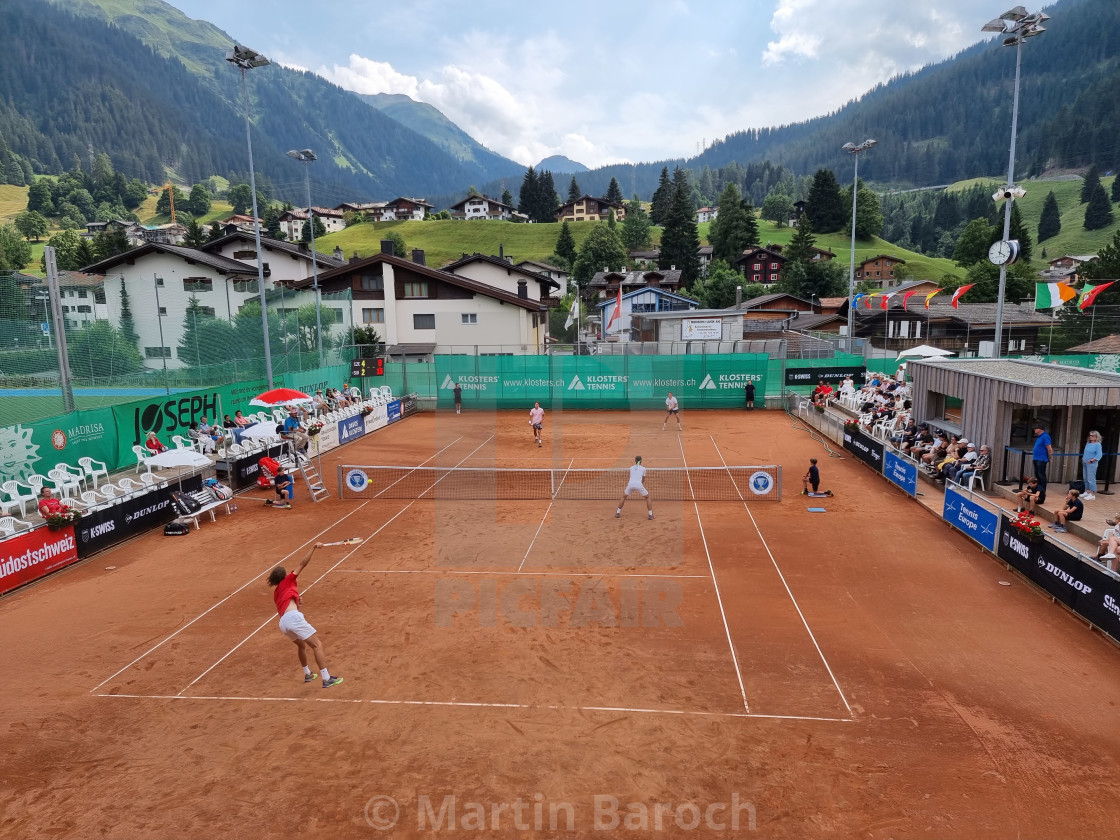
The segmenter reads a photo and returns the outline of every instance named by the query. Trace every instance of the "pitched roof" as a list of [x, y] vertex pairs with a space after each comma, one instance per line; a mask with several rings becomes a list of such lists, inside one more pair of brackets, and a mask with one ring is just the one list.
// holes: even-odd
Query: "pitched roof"
[[455, 204], [451, 205], [450, 209], [465, 207], [467, 203], [473, 200], [480, 201], [484, 201], [502, 208], [512, 211], [517, 209], [511, 205], [506, 204], [497, 199], [484, 195], [473, 194], [464, 198]]
[[[299, 243], [295, 243], [261, 236], [261, 250], [280, 251], [299, 257], [306, 257], [309, 263], [311, 259], [311, 251], [301, 248]], [[217, 251], [234, 239], [252, 243], [255, 249], [255, 236], [243, 230], [238, 229], [228, 233], [217, 239], [205, 243], [200, 250], [205, 251]], [[315, 255], [315, 262], [322, 267], [334, 268], [343, 265], [344, 261], [336, 259], [328, 253], [317, 249]]]
[[740, 308], [745, 310], [755, 308], [782, 298], [790, 298], [811, 307], [811, 302], [809, 301], [788, 293], [770, 293], [753, 298], [742, 302]]
[[551, 271], [568, 273], [566, 270], [561, 268], [544, 262], [531, 260], [524, 260], [516, 264], [518, 267], [528, 265], [535, 266], [539, 266], [544, 269]]
[[1065, 352], [1072, 354], [1120, 354], [1120, 334], [1112, 334], [1083, 344], [1068, 348]]
[[[345, 276], [350, 272], [383, 263], [387, 263], [397, 268], [407, 269], [420, 275], [443, 282], [535, 312], [547, 310], [547, 306], [531, 298], [522, 298], [517, 295], [469, 278], [446, 271], [432, 268], [403, 258], [382, 253], [378, 253], [369, 257], [337, 267], [319, 275], [319, 285], [334, 279]], [[311, 277], [291, 284], [292, 288], [309, 288], [313, 281]]]
[[[623, 300], [630, 299], [640, 295], [652, 293], [660, 297], [664, 297], [687, 303], [699, 305], [699, 301], [682, 295], [676, 294], [667, 290], [655, 287], [649, 288], [640, 288], [623, 294]], [[603, 308], [617, 302], [617, 297], [611, 297], [595, 304], [597, 308]], [[692, 311], [690, 310], [673, 310], [677, 312]], [[649, 313], [634, 313], [637, 314], [651, 314]]]
[[507, 260], [496, 256], [475, 253], [470, 255], [465, 255], [459, 259], [440, 267], [440, 271], [452, 272], [457, 268], [476, 262], [485, 262], [525, 276], [530, 279], [546, 283], [552, 288], [559, 289], [560, 283], [542, 274], [515, 265]]
[[555, 209], [554, 212], [559, 212], [567, 207], [572, 207], [579, 202], [593, 201], [599, 204], [608, 206], [614, 209], [622, 209], [622, 204], [611, 202], [604, 198], [595, 197], [588, 194], [574, 200], [564, 202]]
[[200, 250], [176, 245], [148, 242], [141, 246], [82, 268], [83, 273], [104, 273], [115, 266], [125, 263], [134, 263], [139, 258], [154, 253], [164, 253], [176, 256], [187, 262], [205, 265], [224, 274], [257, 275], [257, 267], [249, 264]]
[[878, 254], [868, 258], [859, 262], [858, 265], [865, 265], [866, 263], [873, 262], [880, 259], [888, 259], [898, 264], [905, 264], [906, 261], [896, 256], [884, 254]]
[[[954, 309], [949, 302], [935, 299], [930, 304], [928, 315], [931, 320], [957, 320], [972, 326], [994, 325], [997, 303], [970, 303], [960, 302], [958, 308]], [[1050, 316], [1037, 313], [1031, 305], [1005, 303], [1003, 312], [1005, 326], [1010, 324], [1025, 325], [1049, 325], [1052, 321]], [[879, 305], [879, 301], [874, 301], [869, 309], [861, 305], [854, 310], [859, 318], [881, 317], [883, 312]], [[924, 304], [912, 305], [907, 309], [910, 314], [925, 317], [927, 313]], [[891, 313], [901, 312], [901, 302], [892, 298], [890, 308]]]
[[597, 272], [589, 283], [590, 287], [604, 287], [609, 285], [608, 278], [621, 278], [621, 286], [632, 285], [649, 286], [649, 278], [657, 277], [661, 284], [679, 286], [681, 279], [682, 269], [650, 269], [646, 270]]

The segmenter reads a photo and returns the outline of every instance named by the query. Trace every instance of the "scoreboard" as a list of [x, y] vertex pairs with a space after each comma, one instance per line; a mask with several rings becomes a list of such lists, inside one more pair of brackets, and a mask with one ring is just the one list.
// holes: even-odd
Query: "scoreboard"
[[384, 376], [384, 358], [379, 356], [372, 358], [364, 358], [352, 359], [350, 369], [350, 378], [369, 377], [377, 377]]

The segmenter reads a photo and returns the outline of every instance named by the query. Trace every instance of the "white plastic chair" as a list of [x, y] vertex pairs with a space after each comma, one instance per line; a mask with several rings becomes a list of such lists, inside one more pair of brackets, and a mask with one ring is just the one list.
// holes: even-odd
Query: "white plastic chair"
[[379, 389], [382, 396], [385, 401], [388, 402], [393, 400], [393, 395], [391, 387], [383, 385]]
[[25, 521], [17, 519], [12, 516], [4, 516], [0, 518], [0, 532], [7, 536], [13, 535], [19, 531], [24, 529], [31, 530], [31, 524]]
[[118, 487], [111, 483], [107, 482], [100, 487], [99, 492], [108, 500], [113, 503], [117, 500], [123, 498], [122, 493]]
[[125, 494], [132, 495], [148, 489], [148, 485], [142, 483], [138, 483], [132, 479], [126, 477], [118, 479], [117, 485]]
[[30, 486], [36, 498], [40, 495], [43, 487], [48, 478], [37, 474], [32, 474], [25, 479], [23, 483]]
[[60, 462], [56, 464], [55, 469], [63, 471], [79, 482], [82, 489], [88, 489], [88, 480], [85, 470], [81, 467], [75, 467], [65, 463]]
[[87, 478], [93, 483], [94, 490], [97, 488], [97, 480], [98, 476], [104, 476], [107, 481], [109, 474], [107, 468], [107, 464], [95, 460], [88, 456], [77, 459]]
[[8, 501], [2, 505], [6, 514], [10, 507], [17, 505], [20, 507], [21, 515], [26, 516], [27, 512], [26, 506], [29, 501], [33, 506], [37, 505], [37, 498], [34, 492], [23, 493], [19, 491], [25, 487], [20, 482], [13, 480], [9, 480], [0, 484], [0, 488], [8, 497]]
[[[150, 473], [152, 468], [147, 462], [152, 455], [150, 451], [139, 445], [132, 445], [132, 452], [137, 456], [136, 472], [140, 472], [141, 468], [145, 466]], [[106, 474], [106, 481], [109, 479]]]
[[99, 495], [96, 491], [86, 490], [81, 492], [79, 504], [84, 507], [91, 510], [105, 503], [105, 499]]
[[80, 483], [76, 478], [66, 470], [57, 467], [48, 471], [48, 477], [54, 484], [55, 489], [65, 498], [69, 498], [71, 489], [73, 490], [75, 495], [80, 491]]
[[188, 449], [195, 450], [197, 449], [193, 441], [180, 435], [172, 435], [172, 443], [179, 449]]
[[140, 474], [140, 483], [146, 487], [156, 487], [165, 486], [168, 482], [164, 480], [157, 479], [153, 474], [149, 472]]

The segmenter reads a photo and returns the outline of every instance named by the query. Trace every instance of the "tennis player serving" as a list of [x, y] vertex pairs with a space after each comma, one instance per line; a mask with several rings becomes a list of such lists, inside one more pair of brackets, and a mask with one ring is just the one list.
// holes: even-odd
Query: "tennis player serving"
[[663, 422], [663, 432], [666, 428], [666, 425], [670, 417], [675, 417], [679, 431], [684, 431], [680, 420], [678, 400], [670, 391], [665, 402], [667, 410], [666, 418]]
[[533, 430], [535, 440], [538, 444], [538, 448], [542, 446], [541, 433], [543, 428], [544, 410], [540, 405], [538, 400], [529, 413], [529, 422]]
[[295, 571], [288, 574], [282, 566], [275, 567], [268, 577], [268, 584], [275, 588], [274, 599], [279, 616], [279, 630], [297, 645], [299, 659], [304, 672], [304, 683], [311, 683], [319, 676], [311, 672], [308, 663], [307, 648], [311, 649], [321, 673], [323, 688], [328, 688], [343, 682], [342, 676], [330, 676], [322, 643], [315, 630], [306, 620], [300, 609], [302, 601], [298, 591], [297, 577], [307, 565], [317, 549], [323, 547], [325, 543], [316, 543]]
[[642, 483], [647, 470], [642, 464], [642, 456], [635, 456], [635, 464], [629, 468], [629, 475], [628, 482], [616, 512], [616, 518], [620, 518], [623, 506], [631, 493], [638, 493], [645, 499], [649, 520], [654, 519], [649, 493]]

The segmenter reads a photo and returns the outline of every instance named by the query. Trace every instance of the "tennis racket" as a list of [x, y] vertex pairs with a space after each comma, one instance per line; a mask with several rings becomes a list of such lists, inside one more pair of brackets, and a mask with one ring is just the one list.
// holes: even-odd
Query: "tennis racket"
[[363, 542], [363, 538], [357, 537], [353, 537], [338, 541], [323, 543], [323, 547], [331, 546], [354, 545]]

